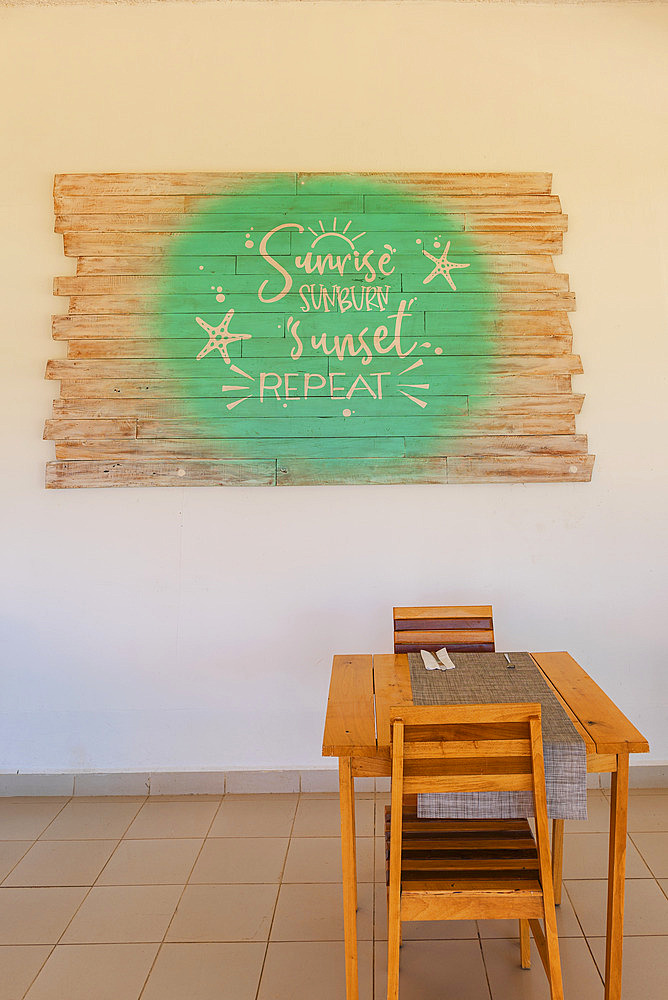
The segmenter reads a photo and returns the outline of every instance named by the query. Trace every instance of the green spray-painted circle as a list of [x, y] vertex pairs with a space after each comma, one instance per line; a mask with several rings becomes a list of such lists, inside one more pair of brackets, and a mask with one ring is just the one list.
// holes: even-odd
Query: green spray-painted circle
[[495, 281], [454, 203], [431, 197], [414, 187], [343, 175], [312, 177], [292, 192], [285, 187], [294, 174], [270, 182], [241, 185], [232, 192], [205, 199], [187, 218], [183, 231], [172, 238], [159, 282], [158, 330], [165, 377], [172, 379], [190, 413], [188, 424], [197, 437], [225, 438], [227, 455], [246, 457], [248, 439], [275, 440], [274, 452], [323, 457], [402, 456], [402, 439], [426, 439], [421, 454], [439, 454], [436, 438], [463, 432], [470, 396], [484, 394], [494, 333]]

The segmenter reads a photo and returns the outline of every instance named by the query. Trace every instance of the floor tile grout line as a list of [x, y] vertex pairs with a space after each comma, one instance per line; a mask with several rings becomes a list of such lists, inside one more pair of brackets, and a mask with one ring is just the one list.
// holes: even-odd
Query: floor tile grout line
[[482, 941], [478, 925], [478, 921], [476, 919], [476, 926], [478, 929], [478, 943], [485, 976], [489, 996], [489, 1000], [493, 1000], [493, 996], [492, 991], [489, 973], [487, 968]]
[[41, 964], [25, 990], [21, 995], [21, 1000], [25, 998], [48, 961], [55, 950], [56, 946], [55, 944], [50, 947], [49, 952]]
[[[137, 996], [137, 1000], [141, 1000], [152, 973], [155, 967], [162, 949], [179, 907], [186, 889], [190, 883], [190, 878], [198, 861], [207, 840], [208, 835], [213, 825], [225, 799], [225, 795], [223, 794], [213, 814], [203, 838], [199, 849], [186, 877], [183, 887], [173, 911], [172, 915], [163, 934], [162, 939], [159, 943], [154, 958], [148, 971], [140, 991]], [[164, 838], [167, 839], [181, 839], [179, 838]], [[186, 839], [199, 839], [197, 838], [183, 838]]]
[[287, 858], [289, 854], [297, 814], [302, 796], [301, 790], [296, 803], [289, 834], [285, 857], [281, 871], [271, 919], [267, 934], [267, 938], [265, 944], [265, 949], [255, 994], [255, 1000], [258, 1000], [267, 959], [269, 945], [274, 924], [280, 895], [283, 882], [283, 877], [287, 863]]
[[122, 836], [117, 842], [111, 853], [109, 857], [98, 874], [91, 887], [98, 887], [99, 880], [114, 856], [120, 845], [124, 841]]
[[65, 808], [69, 805], [73, 798], [71, 795], [62, 805], [61, 807], [52, 818], [46, 825], [34, 840], [35, 843], [41, 839], [44, 834], [60, 815]]
[[[35, 845], [38, 842], [37, 841], [28, 842], [29, 845], [23, 854], [17, 860], [0, 882], [0, 888], [10, 888], [9, 886], [5, 886], [6, 881], [21, 862]], [[12, 843], [11, 841], [6, 843]], [[12, 842], [16, 843], [17, 841]]]
[[[54, 946], [54, 950], [61, 943], [63, 936], [64, 936], [85, 902], [91, 893], [94, 886], [94, 884], [88, 887], [84, 887], [87, 889], [80, 903], [76, 908], [70, 919], [64, 928]], [[130, 820], [128, 822], [120, 838], [122, 840], [127, 831], [145, 803], [145, 800], [137, 809]], [[106, 839], [104, 838], [96, 838], [99, 839]]]
[[[95, 883], [93, 885], [86, 887], [72, 887], [75, 888], [85, 888], [87, 889], [80, 903], [75, 910], [56, 942], [52, 946], [47, 956], [34, 977], [31, 981], [28, 987], [22, 996], [25, 998], [58, 946], [67, 930], [71, 924], [83, 904], [90, 894]], [[44, 842], [48, 843], [48, 841], [41, 841], [41, 837], [60, 814], [65, 807], [75, 798], [71, 796], [48, 825], [45, 828], [40, 835], [33, 843]], [[144, 803], [142, 803], [133, 817], [129, 821], [125, 831], [126, 832]], [[96, 838], [99, 839], [107, 839], [105, 838]]]
[[603, 985], [605, 986], [604, 976], [601, 972], [598, 966], [587, 936], [584, 931], [584, 927], [578, 914], [565, 882], [563, 882], [562, 885], [563, 892], [565, 892], [581, 932], [581, 935], [584, 939], [596, 970]]

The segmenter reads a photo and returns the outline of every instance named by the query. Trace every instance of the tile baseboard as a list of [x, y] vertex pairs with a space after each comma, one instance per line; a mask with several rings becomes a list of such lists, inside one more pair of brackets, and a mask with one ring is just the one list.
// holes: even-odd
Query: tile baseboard
[[[131, 795], [136, 796], [272, 793], [338, 793], [338, 770], [334, 768], [299, 770], [268, 769], [260, 770], [144, 772], [40, 774], [0, 774], [0, 796], [54, 796], [58, 797]], [[668, 764], [630, 766], [630, 787], [635, 788], [668, 788]], [[385, 792], [389, 790], [389, 778], [356, 778], [356, 789], [361, 792]], [[610, 776], [606, 774], [590, 774], [588, 778], [588, 788], [607, 788], [610, 784]]]

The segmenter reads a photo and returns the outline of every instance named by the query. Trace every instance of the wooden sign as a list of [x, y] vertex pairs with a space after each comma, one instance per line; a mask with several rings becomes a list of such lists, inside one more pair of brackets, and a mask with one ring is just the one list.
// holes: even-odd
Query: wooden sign
[[48, 362], [47, 378], [60, 380], [60, 394], [43, 435], [55, 441], [56, 461], [47, 465], [47, 487], [178, 485], [291, 485], [353, 483], [446, 483], [520, 481], [589, 481], [594, 461], [574, 424], [584, 396], [572, 393], [571, 376], [583, 369], [573, 349], [568, 312], [575, 307], [567, 276], [556, 272], [552, 256], [561, 252], [566, 220], [548, 174], [188, 174], [58, 174], [54, 187], [56, 231], [63, 234], [66, 255], [78, 258], [76, 276], [56, 278], [54, 293], [69, 297], [69, 313], [53, 317], [53, 337], [67, 344], [67, 358]]

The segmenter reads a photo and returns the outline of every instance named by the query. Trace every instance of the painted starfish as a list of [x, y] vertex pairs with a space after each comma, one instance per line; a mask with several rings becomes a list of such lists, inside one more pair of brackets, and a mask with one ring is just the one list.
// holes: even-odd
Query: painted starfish
[[466, 264], [451, 262], [446, 258], [452, 241], [448, 241], [439, 260], [423, 249], [423, 254], [431, 260], [436, 266], [428, 276], [424, 279], [423, 283], [426, 284], [432, 281], [438, 274], [442, 274], [453, 290], [457, 290], [453, 279], [450, 274], [451, 269], [470, 267]]
[[217, 327], [211, 325], [204, 321], [201, 317], [197, 316], [195, 321], [209, 334], [209, 341], [196, 357], [198, 361], [214, 350], [218, 350], [227, 365], [231, 365], [231, 360], [228, 354], [228, 345], [239, 340], [251, 339], [251, 334], [234, 334], [229, 332], [229, 324], [234, 314], [234, 309], [230, 309]]

